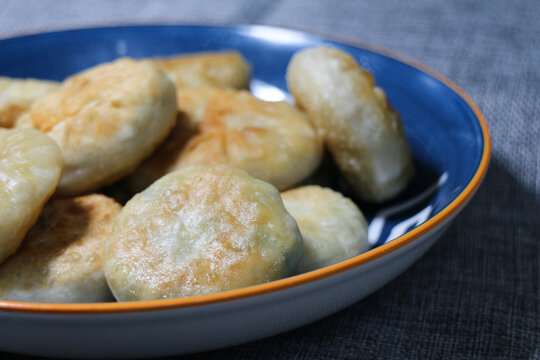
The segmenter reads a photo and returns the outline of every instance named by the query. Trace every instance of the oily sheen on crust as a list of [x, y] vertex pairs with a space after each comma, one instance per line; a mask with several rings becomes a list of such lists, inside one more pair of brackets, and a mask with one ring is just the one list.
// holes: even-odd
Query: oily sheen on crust
[[64, 164], [62, 153], [54, 141], [46, 135], [37, 130], [31, 129], [0, 129], [0, 264], [18, 248], [26, 233], [38, 218], [44, 204], [54, 192], [59, 181]]
[[105, 248], [105, 274], [109, 285], [118, 301], [160, 299], [201, 295], [253, 285], [278, 279], [292, 274], [300, 256], [302, 245], [302, 239], [295, 221], [285, 210], [278, 191], [269, 184], [251, 177], [243, 171], [223, 165], [188, 167], [171, 173], [163, 177], [128, 202], [118, 217]]
[[306, 110], [346, 179], [360, 197], [367, 201], [380, 202], [390, 199], [405, 188], [412, 176], [413, 170], [411, 154], [399, 114], [391, 108], [382, 89], [376, 87], [372, 75], [358, 65], [353, 57], [340, 50], [322, 46], [299, 51], [292, 57], [287, 70], [287, 84], [298, 105]]
[[27, 235], [18, 251], [0, 266], [0, 299], [18, 301], [67, 303], [112, 301], [113, 297], [107, 285], [103, 272], [103, 260], [104, 244], [112, 229], [113, 221], [121, 209], [120, 205], [111, 199], [99, 194], [94, 194], [73, 198], [54, 199], [45, 205], [43, 212], [37, 222]]
[[367, 239], [368, 225], [361, 211], [352, 201], [341, 194], [328, 188], [313, 185], [300, 187], [286, 191], [281, 194], [286, 209], [297, 222], [304, 241], [304, 246], [302, 256], [297, 267], [297, 272], [301, 273], [314, 270], [340, 262], [365, 252], [370, 248]]
[[285, 102], [269, 102], [258, 99], [246, 91], [225, 90], [214, 88], [201, 88], [183, 92], [180, 109], [186, 109], [172, 134], [154, 155], [144, 162], [132, 177], [132, 183], [136, 184], [135, 190], [139, 190], [167, 173], [187, 166], [200, 165], [224, 164], [236, 167], [247, 172], [252, 176], [270, 183], [279, 189], [284, 190], [301, 181], [311, 174], [318, 167], [322, 154], [322, 144], [316, 132], [305, 113]]
[[34, 127], [46, 133], [54, 139], [62, 150], [66, 166], [56, 193], [61, 196], [71, 196], [86, 193], [118, 180], [129, 173], [163, 141], [174, 125], [176, 114], [176, 93], [172, 82], [150, 62], [138, 62], [124, 57], [111, 63], [102, 64], [84, 71], [65, 80], [60, 89], [50, 94], [36, 103], [28, 114]]

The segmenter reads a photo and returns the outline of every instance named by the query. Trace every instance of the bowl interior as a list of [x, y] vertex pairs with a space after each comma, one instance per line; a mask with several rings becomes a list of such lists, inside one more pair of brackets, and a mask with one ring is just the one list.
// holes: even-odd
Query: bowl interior
[[[482, 129], [476, 114], [464, 98], [440, 80], [415, 67], [374, 51], [330, 41], [316, 36], [307, 35], [300, 32], [260, 26], [221, 27], [205, 26], [139, 26], [76, 30], [27, 36], [0, 41], [0, 75], [5, 76], [60, 80], [83, 69], [124, 56], [139, 58], [194, 52], [233, 49], [240, 51], [253, 66], [252, 90], [259, 96], [271, 100], [290, 99], [286, 86], [285, 75], [287, 65], [294, 52], [302, 48], [325, 44], [343, 49], [356, 58], [360, 65], [373, 73], [378, 86], [385, 90], [390, 103], [401, 114], [416, 166], [415, 176], [411, 184], [398, 198], [381, 205], [366, 204], [355, 199], [370, 222], [370, 241], [375, 247], [383, 244], [420, 225], [443, 210], [465, 189], [479, 168], [484, 152], [485, 141]], [[337, 189], [354, 198], [342, 179], [334, 172], [331, 162], [328, 167], [330, 173], [328, 185]]]

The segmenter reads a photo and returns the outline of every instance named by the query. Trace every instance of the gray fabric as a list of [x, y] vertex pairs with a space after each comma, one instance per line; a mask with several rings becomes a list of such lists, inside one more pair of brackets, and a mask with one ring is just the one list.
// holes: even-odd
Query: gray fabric
[[[470, 95], [484, 113], [491, 131], [493, 144], [491, 165], [484, 183], [473, 200], [432, 250], [405, 273], [375, 294], [332, 316], [302, 328], [261, 341], [186, 358], [272, 359], [277, 358], [307, 359], [366, 358], [540, 359], [540, 225], [540, 147], [536, 140], [540, 135], [540, 1], [486, 1], [438, 1], [422, 0], [400, 1], [301, 1], [208, 1], [39, 1], [1, 0], [0, 5], [0, 38], [34, 32], [87, 26], [141, 23], [254, 23], [290, 27], [370, 42], [416, 59], [452, 79]], [[2, 359], [23, 359], [18, 355], [0, 354]]]

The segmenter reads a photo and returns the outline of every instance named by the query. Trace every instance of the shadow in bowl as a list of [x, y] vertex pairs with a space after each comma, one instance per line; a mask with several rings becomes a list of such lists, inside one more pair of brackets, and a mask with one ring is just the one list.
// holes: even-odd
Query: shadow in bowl
[[345, 180], [331, 155], [327, 152], [324, 157], [321, 167], [307, 180], [302, 185], [318, 185], [330, 188], [341, 193], [345, 196], [351, 198], [361, 210], [369, 224], [369, 242], [374, 247], [379, 246], [400, 236], [429, 219], [435, 212], [440, 210], [436, 204], [438, 189], [445, 184], [448, 174], [437, 169], [430, 163], [426, 161], [421, 157], [415, 157], [413, 161], [415, 170], [414, 177], [406, 188], [395, 198], [381, 204], [377, 204], [365, 202], [358, 198], [352, 189]]

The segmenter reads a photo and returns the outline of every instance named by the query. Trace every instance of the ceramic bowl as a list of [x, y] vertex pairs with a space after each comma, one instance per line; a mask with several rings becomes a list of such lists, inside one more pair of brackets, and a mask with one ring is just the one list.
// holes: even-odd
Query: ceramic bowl
[[[262, 26], [139, 26], [85, 29], [25, 36], [0, 41], [0, 75], [60, 80], [85, 68], [123, 56], [138, 58], [223, 49], [237, 49], [253, 66], [252, 92], [266, 100], [289, 99], [285, 79], [286, 67], [293, 53], [302, 48], [326, 44], [342, 49], [354, 56], [361, 65], [373, 73], [377, 84], [386, 91], [389, 101], [401, 114], [416, 166], [416, 174], [410, 186], [394, 201], [377, 206], [358, 203], [370, 221], [369, 238], [373, 248], [368, 252], [338, 264], [300, 275], [260, 285], [209, 295], [177, 299], [122, 303], [78, 304], [53, 304], [0, 301], [0, 351], [55, 357], [86, 358], [131, 358], [183, 354], [225, 347], [266, 337], [298, 327], [324, 317], [362, 299], [404, 271], [433, 245], [471, 198], [486, 172], [490, 149], [488, 132], [483, 116], [467, 95], [449, 80], [413, 60], [358, 42], [353, 45], [298, 31]], [[339, 179], [334, 185], [347, 194], [347, 189]]]

